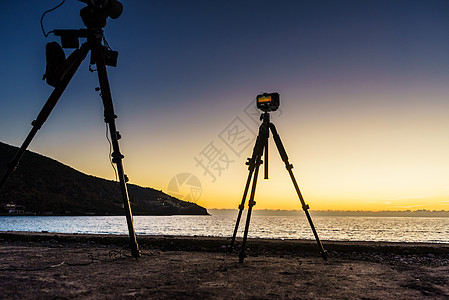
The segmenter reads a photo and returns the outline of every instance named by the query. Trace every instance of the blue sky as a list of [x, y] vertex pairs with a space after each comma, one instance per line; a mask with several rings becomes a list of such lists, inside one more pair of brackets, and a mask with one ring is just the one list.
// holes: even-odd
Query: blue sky
[[[117, 118], [117, 125], [123, 136], [121, 143], [127, 172], [133, 183], [165, 190], [170, 179], [184, 171], [199, 177], [203, 192], [199, 203], [209, 207], [236, 207], [246, 178], [245, 160], [251, 153], [252, 145], [240, 155], [234, 155], [220, 139], [220, 135], [237, 117], [256, 133], [258, 124], [249, 118], [245, 110], [259, 92], [280, 92], [282, 113], [273, 114], [273, 120], [278, 128], [307, 199], [322, 209], [404, 209], [408, 206], [438, 209], [448, 207], [449, 183], [449, 124], [447, 120], [449, 87], [449, 1], [350, 1], [123, 1], [124, 13], [116, 20], [109, 20], [104, 34], [110, 46], [119, 52], [118, 67], [108, 69]], [[50, 35], [47, 39], [42, 35], [39, 21], [44, 11], [57, 5], [59, 1], [11, 1], [3, 4], [0, 18], [2, 67], [0, 71], [1, 90], [0, 141], [19, 146], [30, 129], [30, 124], [53, 89], [40, 79], [45, 70], [45, 43], [58, 39]], [[89, 73], [87, 60], [82, 65], [52, 114], [31, 145], [32, 150], [54, 158], [86, 173], [112, 179], [115, 175], [108, 162], [108, 151], [100, 98], [94, 89], [98, 85], [96, 73]], [[271, 150], [271, 179], [261, 183], [260, 208], [296, 208], [297, 203], [282, 163]], [[212, 141], [234, 161], [214, 183], [194, 161]], [[78, 1], [68, 1], [60, 8], [48, 14], [44, 20], [46, 30], [84, 28], [78, 11], [85, 5]]]

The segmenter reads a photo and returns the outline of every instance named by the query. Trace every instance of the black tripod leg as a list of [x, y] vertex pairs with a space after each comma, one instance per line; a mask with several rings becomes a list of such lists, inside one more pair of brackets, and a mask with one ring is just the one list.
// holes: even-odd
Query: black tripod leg
[[61, 81], [55, 88], [44, 105], [36, 119], [32, 123], [33, 127], [12, 160], [8, 163], [7, 168], [0, 181], [0, 189], [11, 174], [16, 168], [23, 155], [37, 132], [45, 122], [60, 98], [70, 81], [89, 51], [88, 45], [83, 44], [81, 48], [74, 51], [67, 59], [67, 68]]
[[263, 126], [267, 126], [262, 124], [259, 129], [259, 133], [256, 139], [256, 141], [251, 158], [248, 158], [248, 162], [246, 163], [249, 167], [248, 168], [249, 172], [246, 183], [241, 203], [239, 206], [239, 211], [234, 231], [229, 250], [230, 254], [233, 250], [234, 244], [241, 218], [245, 203], [251, 180], [256, 164], [256, 159], [257, 155], [262, 155], [263, 147], [264, 147], [263, 142], [264, 131], [267, 131], [267, 129], [264, 129]]
[[[268, 145], [267, 146], [268, 141], [269, 131], [268, 122], [264, 121], [259, 128], [259, 132], [253, 152], [253, 156], [249, 163], [250, 163], [250, 172], [252, 167], [253, 171], [254, 169], [253, 179], [248, 209], [244, 234], [241, 251], [239, 255], [239, 262], [242, 263], [246, 255], [245, 253], [245, 249], [249, 227], [252, 209], [255, 204], [254, 200], [257, 181], [259, 169], [262, 162], [261, 158], [263, 154], [264, 150], [267, 151]], [[249, 181], [247, 181], [247, 187], [249, 187]]]
[[126, 216], [130, 239], [130, 245], [132, 256], [136, 258], [140, 256], [140, 253], [133, 223], [133, 218], [129, 200], [128, 192], [127, 188], [122, 160], [124, 156], [120, 152], [118, 141], [119, 135], [116, 128], [115, 121], [116, 116], [114, 112], [111, 93], [107, 75], [105, 62], [104, 49], [99, 40], [95, 50], [95, 56], [99, 81], [101, 90], [101, 96], [103, 101], [105, 122], [108, 124], [111, 137], [112, 147], [113, 147], [112, 160], [116, 165], [119, 179], [121, 192], [126, 215]]
[[229, 252], [230, 254], [233, 250], [236, 237], [239, 225], [244, 208], [245, 202], [249, 188], [254, 169], [255, 168], [251, 168], [249, 172], [244, 191], [241, 203], [239, 206], [239, 210], [234, 230], [233, 235], [230, 246], [229, 247]]
[[258, 175], [260, 164], [262, 163], [261, 159], [261, 155], [258, 155], [256, 158], [253, 182], [252, 185], [251, 192], [249, 200], [249, 205], [246, 219], [246, 223], [242, 243], [241, 251], [239, 255], [239, 263], [243, 263], [245, 256], [246, 258], [245, 250], [248, 232], [249, 230], [250, 220], [252, 212], [252, 208], [257, 203], [254, 201]]
[[275, 127], [271, 122], [269, 125], [273, 135], [273, 138], [279, 151], [281, 157], [287, 169], [292, 181], [307, 218], [314, 235], [322, 256], [326, 261], [327, 257], [327, 251], [323, 247], [315, 228], [310, 215], [308, 211], [309, 207], [305, 202], [301, 193], [298, 185], [294, 176], [293, 171], [292, 173], [293, 166], [289, 163], [287, 154]]

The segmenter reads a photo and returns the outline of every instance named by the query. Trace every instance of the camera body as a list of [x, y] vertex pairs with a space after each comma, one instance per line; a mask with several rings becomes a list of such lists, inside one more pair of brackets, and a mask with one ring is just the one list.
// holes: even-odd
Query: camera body
[[278, 93], [264, 93], [257, 96], [256, 99], [257, 108], [265, 112], [275, 111], [279, 108], [280, 102], [280, 97]]

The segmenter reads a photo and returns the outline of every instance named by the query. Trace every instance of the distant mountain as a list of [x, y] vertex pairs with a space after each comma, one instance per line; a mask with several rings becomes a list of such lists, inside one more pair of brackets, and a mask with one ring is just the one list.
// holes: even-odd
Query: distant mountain
[[[26, 151], [19, 165], [0, 191], [0, 204], [13, 203], [24, 206], [25, 211], [40, 214], [60, 214], [83, 215], [89, 214], [102, 215], [124, 215], [123, 203], [119, 187], [119, 183], [84, 174], [53, 159], [32, 152]], [[151, 188], [145, 188], [128, 183], [128, 188], [133, 214], [138, 215], [208, 215], [207, 210], [197, 204], [183, 201]], [[18, 148], [0, 142], [0, 176], [3, 176], [7, 164], [14, 156]]]

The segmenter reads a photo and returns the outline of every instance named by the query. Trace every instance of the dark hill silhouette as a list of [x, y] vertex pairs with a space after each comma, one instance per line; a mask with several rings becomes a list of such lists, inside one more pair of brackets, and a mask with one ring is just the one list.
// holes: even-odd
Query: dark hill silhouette
[[[9, 178], [0, 191], [0, 203], [14, 203], [25, 206], [26, 211], [41, 214], [47, 213], [81, 215], [91, 214], [100, 215], [124, 215], [123, 203], [118, 183], [85, 174], [50, 158], [32, 152], [26, 151], [19, 165]], [[208, 215], [207, 210], [196, 204], [183, 201], [151, 188], [145, 188], [128, 183], [128, 188], [133, 214], [150, 215]], [[0, 177], [4, 173], [7, 164], [14, 156], [18, 148], [0, 142]]]

